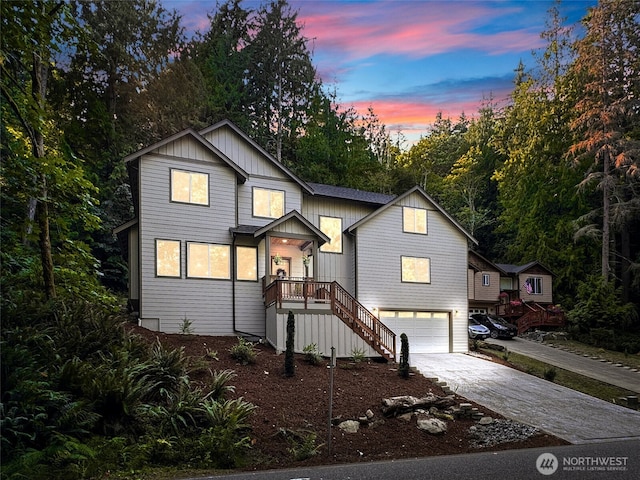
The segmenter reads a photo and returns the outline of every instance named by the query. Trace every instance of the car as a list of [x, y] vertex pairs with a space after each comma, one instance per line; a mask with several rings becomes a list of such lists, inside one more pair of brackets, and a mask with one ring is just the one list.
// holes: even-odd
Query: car
[[490, 330], [490, 337], [495, 339], [502, 338], [511, 339], [517, 335], [517, 327], [500, 317], [489, 314], [474, 314], [470, 316]]
[[490, 336], [490, 330], [485, 326], [479, 323], [477, 320], [470, 316], [468, 323], [468, 332], [469, 338], [474, 339], [482, 340]]

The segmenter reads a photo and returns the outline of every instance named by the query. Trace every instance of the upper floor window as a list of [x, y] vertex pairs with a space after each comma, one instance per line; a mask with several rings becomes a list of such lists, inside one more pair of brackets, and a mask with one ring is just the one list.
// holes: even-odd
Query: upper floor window
[[403, 207], [403, 231], [412, 233], [427, 234], [427, 210], [425, 209], [409, 207]]
[[323, 244], [320, 248], [321, 252], [342, 253], [342, 219], [338, 217], [325, 217], [321, 216], [319, 220], [320, 222], [320, 230], [330, 238], [330, 242]]
[[401, 256], [401, 278], [402, 282], [423, 283], [430, 283], [430, 258], [409, 257]]
[[180, 241], [174, 240], [166, 240], [156, 239], [156, 276], [171, 277], [181, 277], [181, 272]]
[[284, 191], [266, 189], [254, 187], [253, 190], [253, 215], [258, 217], [279, 218], [284, 215]]
[[526, 280], [523, 286], [526, 292], [531, 295], [539, 294], [543, 294], [542, 287], [542, 277], [530, 277], [526, 279]]
[[236, 246], [236, 277], [238, 280], [253, 281], [258, 281], [257, 266], [257, 248], [252, 247]]
[[209, 205], [209, 174], [171, 169], [171, 201], [178, 202], [202, 205]]
[[230, 279], [230, 247], [227, 245], [221, 245], [197, 243], [187, 243], [187, 276], [193, 278]]
[[482, 286], [490, 286], [490, 275], [486, 273], [482, 274]]

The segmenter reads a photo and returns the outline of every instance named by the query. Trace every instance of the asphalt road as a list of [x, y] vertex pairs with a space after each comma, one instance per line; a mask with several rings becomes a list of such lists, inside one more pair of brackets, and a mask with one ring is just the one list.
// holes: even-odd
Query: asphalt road
[[640, 394], [640, 372], [631, 370], [622, 365], [618, 366], [595, 359], [548, 346], [539, 342], [516, 337], [511, 340], [499, 340], [487, 339], [486, 342], [502, 345], [510, 351], [530, 357], [558, 367], [620, 387]]
[[183, 480], [221, 479], [228, 480], [423, 480], [431, 479], [444, 480], [477, 480], [486, 479], [497, 480], [511, 478], [522, 480], [539, 480], [545, 478], [553, 480], [601, 480], [623, 480], [640, 478], [640, 440], [619, 441], [585, 445], [574, 445], [536, 449], [511, 450], [496, 452], [434, 457], [407, 460], [353, 464], [294, 469], [239, 473], [228, 475], [192, 478]]

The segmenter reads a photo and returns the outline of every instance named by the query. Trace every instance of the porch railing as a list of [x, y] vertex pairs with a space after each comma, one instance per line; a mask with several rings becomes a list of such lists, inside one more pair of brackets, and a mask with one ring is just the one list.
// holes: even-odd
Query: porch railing
[[[332, 313], [347, 325], [378, 353], [390, 360], [395, 360], [396, 350], [396, 335], [337, 282], [321, 282], [310, 279], [292, 279], [288, 277], [282, 279], [278, 278], [264, 287], [264, 296], [265, 306], [268, 307], [275, 304], [278, 308], [282, 308], [283, 302], [301, 302], [306, 310], [310, 303], [316, 304], [321, 303], [330, 305]], [[266, 284], [266, 279], [262, 280]]]

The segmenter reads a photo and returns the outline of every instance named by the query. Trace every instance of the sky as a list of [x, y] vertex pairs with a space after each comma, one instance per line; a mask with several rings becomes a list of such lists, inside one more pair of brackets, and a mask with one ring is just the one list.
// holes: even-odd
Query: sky
[[[499, 106], [506, 104], [513, 87], [514, 71], [521, 60], [527, 69], [534, 67], [533, 50], [544, 48], [545, 44], [540, 35], [544, 30], [552, 0], [288, 0], [291, 7], [298, 12], [298, 21], [303, 26], [302, 35], [308, 39], [314, 64], [324, 85], [337, 92], [339, 104], [344, 108], [352, 106], [364, 114], [370, 106], [396, 140], [399, 131], [409, 144], [427, 134], [437, 114], [456, 120], [463, 113], [468, 117], [475, 117], [481, 104], [490, 99]], [[207, 13], [213, 13], [216, 0], [164, 0], [164, 8], [175, 8], [181, 15], [188, 34], [209, 29]], [[559, 9], [569, 24], [578, 23], [597, 0], [563, 0]], [[260, 1], [244, 0], [244, 8], [258, 8]]]

